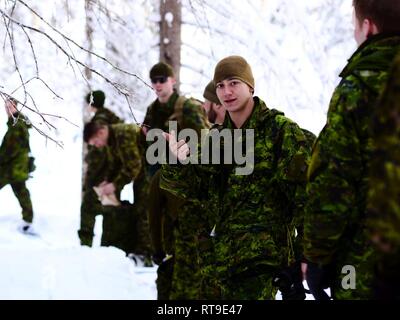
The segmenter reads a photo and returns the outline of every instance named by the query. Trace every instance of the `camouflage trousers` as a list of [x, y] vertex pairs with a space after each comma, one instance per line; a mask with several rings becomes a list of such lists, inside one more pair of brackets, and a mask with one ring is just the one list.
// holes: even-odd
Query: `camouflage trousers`
[[174, 228], [175, 250], [175, 263], [172, 281], [171, 298], [173, 300], [195, 300], [200, 299], [201, 278], [200, 274], [199, 255], [197, 235], [201, 226], [198, 220], [199, 212], [200, 208], [187, 202], [179, 208], [177, 221]]
[[148, 220], [149, 190], [149, 182], [148, 177], [143, 174], [142, 176], [137, 179], [134, 183], [134, 199], [133, 210], [135, 215], [136, 221], [136, 228], [134, 232], [136, 233], [136, 243], [133, 252], [140, 255], [144, 255], [150, 262], [151, 258], [151, 246], [149, 224]]
[[275, 273], [262, 273], [264, 274], [252, 275], [238, 275], [226, 281], [219, 281], [221, 286], [221, 298], [224, 300], [274, 300], [277, 293], [277, 288], [273, 286], [272, 281]]
[[92, 246], [93, 237], [95, 233], [93, 232], [95, 223], [95, 219], [97, 215], [103, 214], [103, 208], [95, 192], [92, 188], [88, 188], [90, 189], [84, 191], [82, 200], [81, 205], [81, 210], [80, 229], [78, 232], [79, 237], [82, 245]]
[[33, 220], [33, 211], [32, 204], [29, 191], [26, 186], [26, 181], [15, 182], [11, 182], [6, 180], [2, 178], [0, 178], [0, 190], [5, 186], [9, 184], [18, 200], [19, 203], [22, 209], [22, 217], [24, 221], [31, 223]]

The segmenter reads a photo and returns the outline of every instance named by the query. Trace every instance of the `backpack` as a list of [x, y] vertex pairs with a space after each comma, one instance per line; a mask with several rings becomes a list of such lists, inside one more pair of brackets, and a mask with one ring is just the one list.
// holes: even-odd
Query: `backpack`
[[208, 120], [207, 116], [204, 109], [202, 107], [202, 102], [196, 99], [192, 98], [187, 98], [184, 96], [179, 96], [174, 106], [174, 110], [173, 114], [169, 117], [169, 120], [172, 121], [174, 120], [177, 121], [180, 128], [185, 128], [184, 122], [184, 118], [183, 111], [184, 105], [189, 99], [193, 104], [198, 105], [198, 106], [201, 112], [200, 112], [199, 116], [201, 116], [203, 123], [209, 123]]

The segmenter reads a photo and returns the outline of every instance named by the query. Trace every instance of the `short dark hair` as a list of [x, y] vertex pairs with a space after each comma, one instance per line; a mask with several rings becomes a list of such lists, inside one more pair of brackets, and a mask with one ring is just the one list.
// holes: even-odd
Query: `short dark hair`
[[104, 107], [105, 98], [105, 94], [104, 92], [100, 90], [96, 90], [96, 91], [89, 92], [86, 96], [85, 100], [89, 105], [91, 98], [91, 96], [93, 96], [93, 100], [91, 104], [91, 106], [96, 107], [94, 108], [100, 109]]
[[98, 132], [100, 130], [106, 127], [107, 125], [103, 123], [94, 121], [91, 121], [85, 125], [83, 133], [83, 138], [86, 143], [88, 143], [91, 138], [95, 136]]
[[152, 79], [160, 76], [167, 77], [174, 77], [174, 72], [172, 66], [167, 63], [163, 62], [159, 62], [152, 67], [149, 74], [151, 80]]
[[377, 26], [379, 33], [400, 32], [400, 0], [353, 0], [353, 6], [354, 6], [357, 19], [361, 22], [365, 19], [369, 19]]
[[11, 102], [16, 106], [18, 105], [18, 100], [10, 96], [5, 100], [7, 100]]

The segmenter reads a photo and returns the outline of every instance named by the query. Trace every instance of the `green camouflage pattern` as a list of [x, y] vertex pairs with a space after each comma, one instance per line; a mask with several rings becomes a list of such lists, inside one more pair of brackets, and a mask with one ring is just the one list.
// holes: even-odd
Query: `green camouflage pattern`
[[367, 227], [374, 243], [378, 243], [377, 248], [381, 256], [375, 266], [374, 283], [384, 287], [384, 291], [375, 290], [374, 298], [383, 299], [400, 299], [399, 289], [400, 279], [399, 272], [400, 264], [400, 178], [400, 55], [399, 50], [392, 67], [386, 87], [380, 99], [372, 120], [372, 154], [369, 171], [369, 185], [367, 201]]
[[17, 182], [26, 181], [29, 177], [29, 155], [30, 151], [29, 138], [29, 132], [28, 130], [31, 126], [28, 119], [20, 113], [15, 113], [14, 118], [9, 117], [7, 124], [8, 128], [0, 147], [0, 169], [1, 167], [0, 176], [4, 181]]
[[[311, 151], [310, 144], [301, 129], [281, 112], [269, 109], [261, 99], [254, 97], [255, 106], [251, 116], [241, 129], [254, 129], [255, 137], [255, 146], [251, 151], [255, 158], [254, 172], [249, 175], [236, 175], [234, 170], [238, 165], [213, 165], [163, 166], [161, 183], [161, 187], [174, 194], [194, 203], [201, 209], [196, 212], [202, 221], [199, 225], [197, 234], [198, 260], [200, 265], [202, 281], [201, 298], [212, 299], [274, 299], [277, 289], [272, 287], [272, 277], [294, 259], [295, 249], [294, 243], [301, 239], [295, 238], [293, 225], [301, 230], [302, 214], [304, 192], [308, 162]], [[218, 129], [235, 129], [228, 115], [223, 126], [214, 127]], [[245, 143], [245, 135], [241, 141]]]
[[[190, 290], [191, 284], [197, 287], [196, 277], [193, 277], [193, 269], [188, 269], [192, 264], [188, 265], [184, 262], [192, 257], [180, 256], [176, 256], [175, 245], [175, 241], [178, 241], [179, 246], [178, 250], [183, 256], [186, 251], [184, 247], [192, 245], [186, 241], [180, 241], [181, 235], [175, 228], [177, 221], [177, 217], [181, 215], [181, 211], [185, 211], [182, 201], [171, 194], [165, 192], [159, 188], [159, 165], [148, 166], [147, 172], [149, 176], [153, 176], [151, 180], [149, 208], [148, 212], [149, 216], [151, 238], [154, 252], [164, 252], [174, 255], [173, 261], [168, 261], [168, 265], [173, 264], [173, 267], [160, 267], [158, 272], [157, 289], [160, 297], [168, 297], [172, 299], [187, 299], [187, 295], [186, 291]], [[193, 99], [186, 99], [180, 111], [176, 106], [179, 96], [175, 91], [166, 104], [161, 104], [158, 99], [152, 103], [148, 109], [145, 119], [143, 123], [148, 126], [148, 129], [159, 129], [168, 132], [168, 121], [177, 121], [178, 125], [178, 135], [180, 130], [188, 128], [193, 129], [200, 134], [201, 129], [210, 127], [204, 111], [200, 103]]]
[[151, 250], [147, 212], [149, 183], [145, 173], [144, 160], [145, 154], [142, 133], [140, 127], [134, 124], [117, 124], [109, 127], [109, 138], [108, 142], [109, 162], [109, 168], [106, 180], [113, 183], [119, 193], [125, 185], [133, 181], [134, 203], [131, 212], [131, 219], [135, 221], [136, 228], [130, 231], [136, 234], [135, 243], [131, 245], [132, 249], [132, 253], [144, 255], [149, 261]]
[[208, 121], [205, 113], [201, 105], [201, 103], [193, 99], [186, 99], [183, 106], [182, 115], [177, 116], [175, 105], [179, 97], [178, 93], [174, 91], [167, 103], [162, 103], [157, 99], [149, 106], [143, 123], [145, 125], [150, 129], [160, 129], [168, 133], [168, 121], [178, 121], [178, 131], [187, 128], [193, 129], [200, 133], [201, 129], [209, 127]]
[[9, 117], [7, 124], [8, 129], [3, 139], [0, 149], [0, 190], [5, 186], [10, 184], [13, 191], [18, 200], [21, 207], [23, 220], [27, 222], [32, 222], [33, 218], [33, 210], [29, 191], [26, 186], [26, 181], [29, 177], [29, 155], [30, 151], [29, 138], [29, 132], [28, 130], [31, 126], [28, 119], [20, 113], [15, 113], [13, 118]]
[[[386, 82], [389, 67], [400, 44], [400, 37], [378, 35], [370, 38], [355, 52], [340, 75], [342, 80], [333, 94], [328, 111], [327, 121], [314, 146], [308, 174], [307, 192], [309, 197], [305, 212], [304, 235], [304, 254], [306, 259], [321, 266], [333, 264], [336, 274], [332, 288], [333, 296], [338, 299], [371, 299], [371, 284], [373, 267], [376, 256], [366, 233], [365, 222], [366, 198], [368, 186], [368, 160], [371, 154], [371, 117], [376, 106], [377, 99]], [[341, 285], [342, 279], [346, 274], [341, 274], [341, 269], [347, 265], [355, 266], [356, 272], [356, 290], [344, 290]]]
[[[87, 170], [84, 179], [82, 189], [81, 214], [80, 225], [78, 233], [82, 245], [91, 246], [93, 241], [95, 220], [96, 216], [103, 213], [103, 209], [93, 188], [93, 187], [98, 185], [106, 179], [108, 168], [107, 147], [99, 149], [93, 146], [88, 146], [88, 150], [84, 160], [87, 164]], [[96, 112], [91, 121], [98, 122], [109, 125], [112, 124], [122, 123], [122, 120], [107, 108], [100, 108]]]
[[107, 149], [109, 161], [109, 171], [106, 178], [106, 181], [113, 183], [116, 188], [116, 190], [121, 191], [124, 186], [137, 178], [141, 172], [142, 168], [142, 152], [140, 149], [140, 142], [141, 128], [134, 124], [117, 124], [109, 126], [108, 148]]
[[379, 102], [374, 114], [372, 128], [372, 147], [373, 151], [370, 164], [369, 185], [367, 206], [368, 218], [367, 223], [372, 234], [377, 234], [382, 238], [389, 242], [395, 247], [400, 248], [400, 137], [400, 54], [398, 54], [394, 62], [386, 88]]

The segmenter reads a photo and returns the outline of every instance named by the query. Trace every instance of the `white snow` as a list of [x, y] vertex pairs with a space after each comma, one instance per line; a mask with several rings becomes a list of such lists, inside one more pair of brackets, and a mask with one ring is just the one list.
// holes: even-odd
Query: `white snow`
[[[65, 150], [55, 150], [50, 146], [41, 149], [42, 156], [39, 151], [33, 153], [38, 157], [38, 171], [33, 173], [34, 177], [27, 182], [31, 193], [35, 216], [33, 226], [39, 237], [20, 234], [17, 230], [21, 220], [19, 205], [9, 186], [2, 189], [0, 193], [0, 299], [97, 299], [104, 300], [119, 299], [150, 300], [156, 299], [156, 268], [137, 268], [130, 259], [126, 258], [124, 251], [111, 247], [100, 247], [101, 227], [101, 219], [96, 219], [95, 236], [93, 248], [80, 246], [77, 231], [79, 229], [80, 169], [79, 157], [81, 144], [67, 145]], [[132, 195], [126, 192], [124, 197], [131, 200]]]

